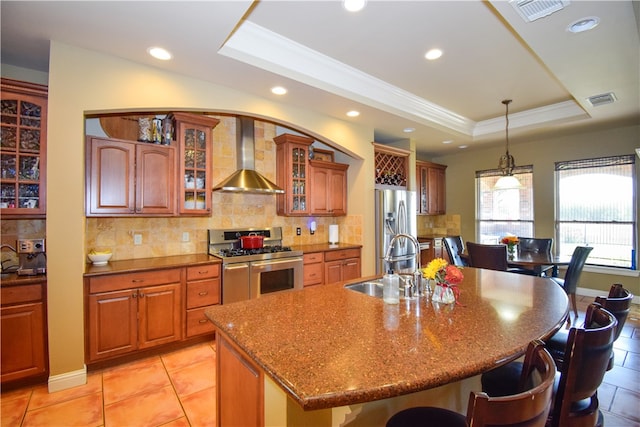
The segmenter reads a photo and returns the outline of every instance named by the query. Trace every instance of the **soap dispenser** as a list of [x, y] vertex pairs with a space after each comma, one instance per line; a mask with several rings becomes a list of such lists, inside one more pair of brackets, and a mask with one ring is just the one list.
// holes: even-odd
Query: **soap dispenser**
[[396, 273], [395, 275], [391, 269], [383, 277], [383, 301], [388, 304], [399, 304], [399, 277]]

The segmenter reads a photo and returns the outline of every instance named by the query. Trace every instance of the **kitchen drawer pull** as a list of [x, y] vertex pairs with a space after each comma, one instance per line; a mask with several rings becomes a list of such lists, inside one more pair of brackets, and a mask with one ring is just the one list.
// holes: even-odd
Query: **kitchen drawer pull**
[[134, 279], [133, 278], [132, 283], [140, 283], [144, 282], [144, 279]]
[[199, 295], [200, 296], [204, 296], [208, 295], [208, 291], [202, 291], [204, 292], [199, 292], [198, 296]]
[[200, 319], [199, 322], [201, 324], [207, 323], [209, 321], [206, 319]]
[[198, 274], [204, 275], [202, 274], [208, 274], [209, 272], [209, 270], [205, 270], [203, 271], [198, 271]]

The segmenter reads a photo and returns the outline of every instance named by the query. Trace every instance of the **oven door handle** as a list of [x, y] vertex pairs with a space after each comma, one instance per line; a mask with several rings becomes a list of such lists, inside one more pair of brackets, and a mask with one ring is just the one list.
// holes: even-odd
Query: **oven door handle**
[[292, 264], [292, 266], [295, 266], [303, 261], [303, 257], [297, 257], [293, 258], [289, 258], [277, 260], [257, 261], [251, 262], [251, 269], [263, 270], [277, 266]]

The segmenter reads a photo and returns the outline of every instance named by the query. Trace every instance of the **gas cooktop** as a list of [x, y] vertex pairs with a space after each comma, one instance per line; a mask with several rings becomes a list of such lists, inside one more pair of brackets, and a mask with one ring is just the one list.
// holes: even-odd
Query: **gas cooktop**
[[[268, 228], [225, 229], [227, 230], [213, 229], [208, 230], [209, 244], [209, 254], [223, 259], [223, 262], [244, 262], [275, 259], [295, 257], [302, 257], [302, 251], [295, 251], [290, 247], [282, 246], [282, 227], [272, 227]], [[249, 249], [242, 249], [240, 243], [239, 237], [249, 235], [250, 232], [264, 237], [264, 241], [265, 245], [261, 248]]]

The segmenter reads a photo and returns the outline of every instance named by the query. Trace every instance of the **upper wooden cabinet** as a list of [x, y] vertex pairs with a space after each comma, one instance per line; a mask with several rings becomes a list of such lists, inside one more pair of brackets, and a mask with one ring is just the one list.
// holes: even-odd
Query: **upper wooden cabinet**
[[343, 216], [347, 214], [347, 173], [348, 165], [344, 164], [323, 161], [309, 160], [310, 165], [309, 172], [311, 177], [310, 188], [311, 215], [318, 216]]
[[0, 212], [3, 218], [20, 217], [44, 217], [46, 210], [46, 165], [47, 109], [48, 91], [46, 86], [12, 80], [2, 78], [0, 82], [1, 101], [0, 118], [1, 131], [0, 144], [1, 149], [0, 168]]
[[422, 161], [416, 161], [416, 166], [418, 194], [418, 213], [422, 214], [437, 215], [446, 213], [446, 165]]
[[276, 195], [277, 214], [287, 216], [309, 216], [311, 211], [310, 203], [309, 154], [309, 147], [313, 142], [312, 138], [288, 134], [283, 134], [273, 138], [277, 146], [276, 155], [276, 182], [286, 193]]
[[178, 214], [183, 215], [210, 215], [212, 207], [211, 179], [212, 163], [212, 131], [219, 123], [218, 119], [202, 115], [178, 112], [171, 114], [175, 120], [175, 139], [179, 148], [178, 197]]
[[175, 214], [176, 164], [174, 147], [170, 146], [88, 136], [86, 144], [86, 216], [129, 216], [133, 215], [170, 216]]

